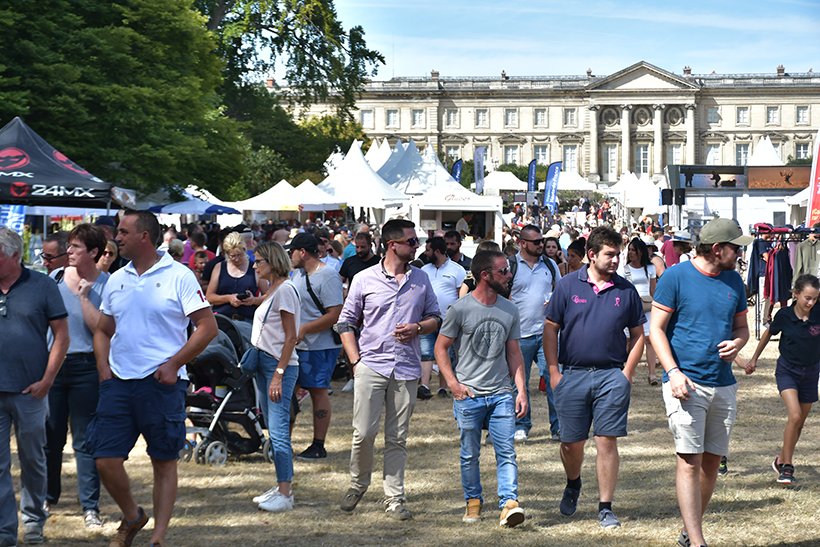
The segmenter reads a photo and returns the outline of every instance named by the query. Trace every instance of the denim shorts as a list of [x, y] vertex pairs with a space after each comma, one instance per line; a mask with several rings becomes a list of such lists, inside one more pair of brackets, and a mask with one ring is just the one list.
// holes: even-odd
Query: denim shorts
[[421, 335], [419, 338], [421, 361], [435, 361], [434, 348], [439, 332], [438, 330], [432, 333]]
[[113, 377], [99, 384], [99, 401], [96, 412], [86, 431], [86, 449], [93, 458], [127, 458], [141, 433], [146, 440], [148, 456], [158, 460], [176, 460], [185, 442], [185, 398], [188, 381], [179, 379], [175, 385], [160, 384], [152, 375], [138, 380], [124, 380]]
[[590, 427], [594, 424], [594, 435], [620, 437], [627, 436], [627, 420], [631, 391], [631, 384], [619, 367], [597, 369], [591, 368], [565, 368], [560, 381], [554, 390], [554, 399], [560, 425], [561, 442], [571, 443], [588, 440]]
[[782, 357], [778, 358], [775, 374], [778, 391], [781, 392], [787, 389], [793, 389], [797, 391], [798, 395], [798, 402], [806, 404], [810, 404], [818, 401], [818, 380], [820, 380], [820, 363], [807, 367], [796, 366], [789, 363]]
[[298, 384], [304, 388], [328, 388], [340, 352], [339, 348], [324, 350], [297, 350], [299, 365], [299, 373]]

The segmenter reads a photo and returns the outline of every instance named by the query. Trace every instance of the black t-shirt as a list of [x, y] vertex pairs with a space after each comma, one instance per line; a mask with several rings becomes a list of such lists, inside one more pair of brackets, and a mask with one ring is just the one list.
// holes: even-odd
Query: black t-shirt
[[220, 255], [207, 262], [200, 277], [202, 281], [210, 281], [210, 278], [215, 265], [225, 260], [224, 256]]
[[780, 309], [776, 314], [769, 329], [771, 334], [781, 333], [779, 348], [781, 356], [790, 364], [794, 366], [807, 367], [817, 364], [820, 360], [820, 307], [816, 306], [812, 309], [808, 320], [804, 322], [797, 317], [793, 305], [788, 307]]
[[379, 263], [379, 256], [373, 255], [368, 261], [363, 261], [359, 256], [354, 254], [354, 255], [347, 258], [342, 265], [339, 274], [349, 282], [351, 281], [356, 274]]

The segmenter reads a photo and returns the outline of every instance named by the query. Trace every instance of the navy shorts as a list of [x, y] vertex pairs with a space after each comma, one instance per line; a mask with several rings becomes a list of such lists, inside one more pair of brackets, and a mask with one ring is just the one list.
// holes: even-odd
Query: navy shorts
[[339, 348], [324, 350], [297, 350], [299, 365], [299, 371], [298, 384], [304, 388], [328, 388], [340, 352]]
[[570, 443], [588, 440], [590, 427], [594, 423], [594, 435], [621, 437], [627, 435], [627, 420], [631, 389], [631, 385], [621, 369], [616, 367], [603, 369], [571, 368], [565, 367], [560, 381], [554, 390], [554, 401], [559, 420], [561, 441]]
[[86, 430], [86, 449], [93, 458], [127, 458], [141, 433], [146, 440], [148, 456], [158, 460], [176, 460], [185, 442], [185, 398], [188, 381], [179, 379], [175, 385], [160, 384], [152, 375], [138, 380], [125, 380], [114, 378], [103, 381], [99, 386], [100, 397], [96, 412]]
[[807, 367], [796, 366], [789, 364], [784, 358], [778, 358], [775, 374], [778, 391], [781, 392], [787, 389], [795, 389], [798, 394], [798, 401], [801, 403], [814, 403], [818, 401], [818, 381], [820, 378], [820, 363]]

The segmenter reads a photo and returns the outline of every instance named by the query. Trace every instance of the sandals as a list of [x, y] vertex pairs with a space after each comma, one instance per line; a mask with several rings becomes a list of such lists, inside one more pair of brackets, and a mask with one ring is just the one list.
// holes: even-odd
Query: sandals
[[657, 379], [654, 375], [650, 375], [647, 379], [650, 386], [657, 386], [659, 383]]

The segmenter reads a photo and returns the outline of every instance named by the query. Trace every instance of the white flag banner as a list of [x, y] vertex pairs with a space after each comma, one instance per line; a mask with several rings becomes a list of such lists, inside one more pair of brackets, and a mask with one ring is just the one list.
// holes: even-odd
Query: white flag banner
[[475, 190], [476, 194], [482, 194], [484, 187], [484, 156], [486, 151], [486, 147], [479, 147], [475, 149], [474, 156], [474, 166]]

